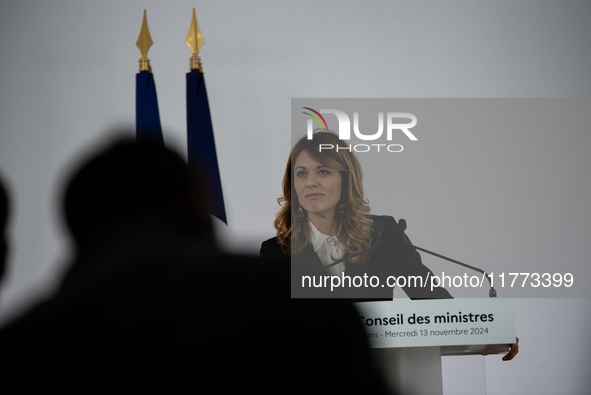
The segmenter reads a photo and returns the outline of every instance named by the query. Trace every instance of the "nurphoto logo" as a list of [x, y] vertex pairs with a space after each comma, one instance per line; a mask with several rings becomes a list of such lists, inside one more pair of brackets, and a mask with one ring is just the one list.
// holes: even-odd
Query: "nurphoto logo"
[[[384, 117], [386, 120], [386, 141], [389, 143], [356, 144], [345, 147], [341, 147], [330, 144], [319, 144], [319, 151], [327, 149], [346, 150], [358, 152], [380, 151], [397, 152], [402, 152], [404, 147], [400, 144], [391, 144], [393, 136], [402, 134], [412, 141], [418, 141], [417, 137], [409, 130], [417, 125], [417, 117], [411, 113], [403, 112], [387, 112], [385, 118], [383, 112], [378, 112], [378, 131], [371, 133], [365, 133], [368, 131], [361, 131], [359, 125], [359, 112], [353, 112], [353, 130], [354, 136], [360, 140], [367, 141], [385, 141], [382, 137], [384, 133]], [[338, 123], [338, 131], [339, 139], [345, 141], [351, 139], [351, 121], [349, 116], [345, 112], [335, 109], [323, 109], [317, 111], [309, 107], [301, 107], [307, 111], [302, 112], [310, 117], [307, 121], [307, 138], [311, 141], [314, 131], [314, 120], [321, 130], [328, 130], [328, 126], [325, 118], [322, 114], [332, 114], [336, 116]]]

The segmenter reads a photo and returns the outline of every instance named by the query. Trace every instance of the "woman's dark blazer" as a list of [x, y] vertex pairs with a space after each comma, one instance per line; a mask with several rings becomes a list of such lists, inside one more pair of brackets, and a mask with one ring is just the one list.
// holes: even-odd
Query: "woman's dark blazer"
[[[385, 284], [389, 276], [410, 278], [415, 278], [402, 287], [406, 294], [412, 299], [434, 299], [453, 298], [446, 289], [438, 287], [431, 289], [430, 285], [433, 274], [422, 262], [420, 256], [416, 250], [409, 242], [400, 225], [390, 216], [372, 216], [374, 223], [382, 223], [381, 236], [373, 225], [371, 245], [375, 245], [379, 240], [379, 244], [371, 251], [369, 260], [362, 265], [348, 264], [344, 275], [345, 279], [351, 278], [353, 286], [335, 287], [331, 290], [331, 283], [336, 283], [338, 279], [332, 279], [322, 265], [319, 258], [310, 245], [301, 253], [292, 257], [284, 254], [276, 238], [270, 239], [262, 243], [260, 253], [262, 258], [291, 260], [291, 270], [292, 274], [291, 295], [298, 298], [346, 298], [362, 300], [391, 300], [393, 296], [393, 289]], [[302, 276], [308, 276], [315, 281], [306, 283], [311, 283], [317, 286], [302, 286]], [[369, 286], [369, 280], [374, 276], [380, 279], [380, 283], [378, 287]], [[421, 276], [423, 287], [420, 283], [416, 276]], [[326, 281], [326, 286], [319, 286], [322, 281]], [[368, 286], [357, 287], [361, 283]], [[362, 282], [365, 277], [368, 281]], [[354, 277], [358, 282], [353, 281]]]

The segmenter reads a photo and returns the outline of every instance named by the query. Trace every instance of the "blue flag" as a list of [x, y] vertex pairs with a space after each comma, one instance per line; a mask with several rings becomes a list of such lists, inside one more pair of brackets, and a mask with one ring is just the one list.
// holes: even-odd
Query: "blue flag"
[[136, 138], [139, 140], [149, 140], [164, 144], [157, 99], [154, 78], [152, 73], [145, 71], [136, 74]]
[[220, 176], [213, 132], [213, 128], [210, 113], [204, 77], [203, 73], [197, 70], [192, 70], [187, 76], [187, 113], [188, 155], [189, 165], [204, 173], [204, 177], [210, 188], [211, 214], [212, 214], [227, 224], [227, 220]]

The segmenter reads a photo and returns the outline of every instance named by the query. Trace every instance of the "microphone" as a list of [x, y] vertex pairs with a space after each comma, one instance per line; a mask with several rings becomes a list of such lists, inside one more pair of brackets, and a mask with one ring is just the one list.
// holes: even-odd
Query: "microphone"
[[373, 245], [368, 248], [361, 251], [340, 259], [332, 263], [325, 266], [326, 269], [346, 261], [350, 259], [370, 251], [374, 249], [379, 245], [383, 228], [383, 224], [382, 221], [374, 221], [374, 228], [377, 233], [377, 240]]
[[[489, 297], [497, 297], [497, 293], [492, 285], [491, 276], [483, 270], [479, 268], [469, 265], [433, 252], [417, 246], [410, 243], [409, 239], [405, 235], [405, 239], [406, 243], [416, 249], [429, 254], [462, 266], [476, 271], [485, 275], [490, 284]], [[407, 229], [407, 222], [403, 219], [399, 219], [398, 223], [403, 229], [403, 231]]]

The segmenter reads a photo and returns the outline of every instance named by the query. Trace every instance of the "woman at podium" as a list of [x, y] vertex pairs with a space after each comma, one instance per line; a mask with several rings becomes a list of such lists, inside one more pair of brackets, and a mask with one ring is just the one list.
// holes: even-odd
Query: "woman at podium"
[[306, 136], [299, 140], [293, 148], [288, 160], [283, 180], [283, 195], [277, 200], [281, 206], [275, 220], [276, 236], [262, 243], [261, 257], [291, 259], [292, 283], [292, 297], [313, 298], [347, 298], [359, 300], [392, 300], [394, 286], [400, 286], [411, 299], [452, 298], [445, 288], [431, 286], [432, 272], [422, 263], [421, 258], [404, 233], [404, 229], [390, 216], [370, 214], [370, 208], [363, 191], [362, 170], [358, 160], [347, 144], [331, 132], [316, 132], [309, 141]]

